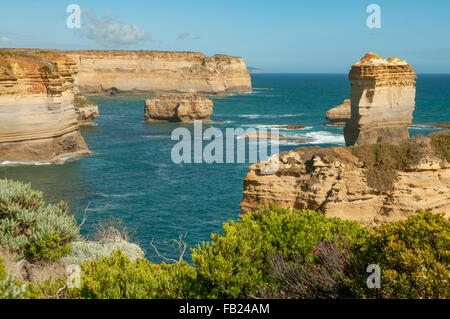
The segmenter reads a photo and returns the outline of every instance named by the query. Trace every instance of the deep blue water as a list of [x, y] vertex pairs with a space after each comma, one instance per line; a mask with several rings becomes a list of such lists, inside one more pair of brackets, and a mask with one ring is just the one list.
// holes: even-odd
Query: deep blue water
[[[149, 245], [153, 237], [163, 253], [170, 257], [176, 250], [162, 243], [186, 232], [189, 247], [210, 239], [210, 233], [221, 232], [223, 221], [238, 219], [243, 188], [243, 179], [248, 170], [249, 164], [174, 164], [171, 159], [171, 148], [178, 142], [170, 140], [173, 129], [182, 126], [192, 130], [192, 125], [144, 123], [145, 96], [91, 97], [99, 106], [100, 116], [96, 121], [99, 126], [82, 128], [82, 133], [91, 150], [98, 154], [67, 162], [61, 165], [27, 166], [0, 166], [0, 176], [30, 182], [35, 189], [42, 190], [49, 201], [66, 200], [70, 205], [73, 212], [80, 220], [88, 204], [88, 220], [82, 232], [87, 236], [93, 234], [93, 225], [112, 216], [120, 218], [126, 227], [135, 232], [135, 238], [146, 251], [149, 259], [156, 262], [161, 262]], [[253, 76], [254, 93], [237, 95], [214, 99], [215, 106], [213, 120], [226, 122], [205, 125], [205, 128], [213, 126], [225, 131], [227, 127], [254, 127], [295, 124], [306, 125], [309, 129], [298, 131], [280, 133], [305, 135], [313, 139], [310, 144], [325, 147], [344, 144], [342, 128], [324, 126], [326, 111], [349, 97], [349, 82], [346, 75], [290, 75], [262, 74]], [[450, 122], [450, 75], [420, 75], [417, 84], [416, 110], [414, 116], [414, 123]], [[422, 127], [411, 129], [411, 135], [426, 134], [434, 130]], [[282, 145], [280, 151], [296, 148], [302, 145]]]

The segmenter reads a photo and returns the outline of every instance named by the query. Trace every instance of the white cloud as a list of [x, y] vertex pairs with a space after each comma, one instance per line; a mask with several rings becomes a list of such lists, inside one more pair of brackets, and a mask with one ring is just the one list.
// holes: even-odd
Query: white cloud
[[184, 33], [183, 33], [178, 36], [178, 39], [182, 40], [187, 39], [190, 35], [190, 33], [186, 33], [188, 32]]
[[80, 30], [83, 35], [90, 39], [94, 40], [101, 45], [110, 48], [127, 46], [140, 43], [141, 42], [150, 39], [150, 35], [144, 30], [140, 28], [135, 24], [125, 25], [120, 23], [116, 16], [111, 12], [109, 12], [109, 16], [102, 18], [97, 18], [91, 10], [87, 9], [83, 11], [83, 18], [82, 25]]
[[10, 41], [10, 39], [8, 37], [4, 36], [0, 36], [0, 43], [5, 43]]

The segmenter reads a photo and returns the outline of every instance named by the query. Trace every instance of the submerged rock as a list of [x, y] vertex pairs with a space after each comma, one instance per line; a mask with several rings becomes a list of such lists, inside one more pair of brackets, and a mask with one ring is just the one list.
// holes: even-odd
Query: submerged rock
[[288, 130], [295, 130], [304, 129], [307, 127], [303, 125], [284, 125], [286, 126], [282, 126], [276, 127], [276, 128]]
[[266, 132], [257, 131], [253, 132], [243, 135], [243, 138], [251, 140], [274, 140], [285, 141], [286, 139], [286, 137], [285, 136], [281, 134], [277, 134], [269, 132]]
[[145, 116], [149, 122], [192, 122], [196, 120], [210, 121], [210, 117], [213, 113], [213, 103], [211, 99], [206, 98], [200, 94], [193, 91], [186, 93], [176, 93], [160, 95], [156, 97], [146, 100]]

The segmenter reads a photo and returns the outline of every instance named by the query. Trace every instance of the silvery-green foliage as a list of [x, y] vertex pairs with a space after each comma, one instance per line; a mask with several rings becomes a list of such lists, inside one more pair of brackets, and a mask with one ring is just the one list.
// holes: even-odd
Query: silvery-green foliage
[[138, 245], [126, 241], [119, 236], [112, 238], [108, 238], [98, 241], [84, 241], [74, 242], [71, 244], [72, 248], [72, 252], [70, 256], [64, 257], [59, 262], [64, 265], [77, 264], [91, 260], [99, 260], [103, 257], [110, 257], [114, 251], [119, 250], [133, 262], [137, 259], [146, 257], [144, 251]]
[[0, 299], [23, 299], [24, 297], [24, 293], [26, 289], [26, 285], [24, 282], [23, 284], [17, 281], [14, 275], [7, 273], [6, 276], [7, 277], [2, 280], [0, 280]]
[[33, 190], [29, 184], [2, 179], [0, 182], [0, 246], [7, 248], [19, 258], [26, 257], [27, 249], [43, 240], [47, 235], [58, 235], [62, 243], [69, 243], [75, 240], [80, 240], [79, 230], [75, 219], [69, 212], [67, 205], [63, 203], [47, 205], [44, 201], [42, 193]]

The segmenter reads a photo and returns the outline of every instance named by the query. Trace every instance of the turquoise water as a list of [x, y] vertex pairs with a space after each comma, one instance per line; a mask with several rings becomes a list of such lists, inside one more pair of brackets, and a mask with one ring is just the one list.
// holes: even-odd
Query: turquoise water
[[[88, 219], [83, 230], [85, 236], [93, 235], [93, 225], [112, 216], [122, 219], [125, 226], [135, 233], [134, 239], [146, 250], [149, 260], [161, 262], [148, 244], [154, 238], [162, 253], [169, 257], [174, 256], [175, 249], [163, 243], [186, 233], [189, 247], [210, 239], [210, 233], [221, 232], [223, 221], [238, 219], [243, 188], [243, 179], [248, 170], [248, 164], [174, 164], [171, 159], [171, 148], [178, 142], [170, 140], [172, 131], [181, 125], [173, 124], [152, 124], [144, 122], [145, 96], [91, 97], [99, 106], [101, 116], [96, 121], [99, 126], [82, 128], [82, 133], [91, 150], [98, 154], [67, 162], [61, 165], [27, 166], [0, 166], [0, 176], [30, 182], [35, 189], [42, 190], [49, 201], [67, 201], [78, 220], [83, 217], [84, 210], [88, 207]], [[209, 124], [204, 128], [212, 126], [222, 129], [224, 133], [226, 127], [260, 127], [268, 125], [286, 125], [295, 124], [306, 125], [308, 129], [283, 133], [309, 136], [310, 144], [325, 147], [344, 144], [341, 128], [323, 126], [326, 111], [348, 97], [350, 88], [346, 75], [280, 75], [262, 74], [253, 76], [254, 93], [214, 99], [215, 107], [212, 119], [225, 123]], [[450, 122], [450, 75], [423, 75], [418, 78], [415, 123]], [[411, 130], [412, 135], [427, 134], [433, 130], [423, 126]], [[292, 149], [303, 145], [280, 144], [280, 151]], [[191, 130], [193, 125], [182, 125]]]

